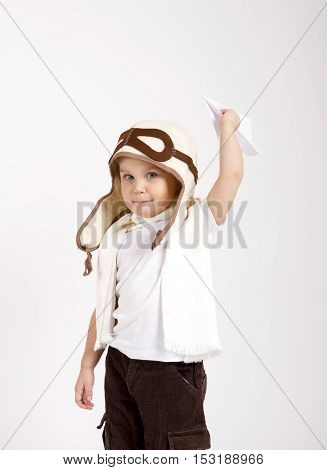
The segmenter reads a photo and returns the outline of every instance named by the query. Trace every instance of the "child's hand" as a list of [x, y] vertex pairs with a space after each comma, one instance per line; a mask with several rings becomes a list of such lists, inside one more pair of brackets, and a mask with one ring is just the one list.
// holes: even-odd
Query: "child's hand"
[[221, 111], [223, 114], [221, 118], [220, 119], [220, 128], [224, 127], [225, 126], [230, 126], [232, 127], [234, 131], [238, 128], [240, 124], [240, 120], [239, 116], [237, 112], [231, 109], [222, 109]]
[[94, 381], [94, 369], [90, 367], [82, 367], [80, 371], [78, 379], [75, 386], [75, 401], [79, 407], [86, 409], [92, 409], [94, 405], [91, 401], [92, 397], [92, 392]]

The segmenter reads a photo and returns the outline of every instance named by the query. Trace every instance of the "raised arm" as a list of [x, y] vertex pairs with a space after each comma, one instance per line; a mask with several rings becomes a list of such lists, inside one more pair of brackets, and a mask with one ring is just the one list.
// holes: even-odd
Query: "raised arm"
[[220, 171], [217, 179], [210, 191], [207, 197], [209, 207], [218, 226], [224, 223], [227, 213], [232, 205], [243, 177], [243, 158], [241, 150], [235, 131], [238, 127], [240, 122], [238, 114], [229, 108], [228, 110], [222, 110], [223, 114], [220, 120]]

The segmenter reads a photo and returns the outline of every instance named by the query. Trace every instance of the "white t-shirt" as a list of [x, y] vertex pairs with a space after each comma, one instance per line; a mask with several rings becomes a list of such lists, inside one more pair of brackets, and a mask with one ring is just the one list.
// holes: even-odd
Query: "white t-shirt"
[[[163, 331], [161, 301], [161, 270], [164, 259], [165, 244], [159, 245], [151, 251], [151, 245], [157, 231], [165, 226], [172, 212], [172, 207], [151, 218], [145, 218], [132, 214], [132, 220], [143, 223], [136, 228], [126, 232], [117, 254], [117, 273], [116, 294], [118, 298], [118, 306], [112, 315], [119, 321], [113, 328], [114, 337], [109, 346], [114, 347], [132, 359], [137, 359], [163, 361], [183, 361], [182, 356], [163, 349]], [[226, 221], [218, 227], [205, 197], [199, 205], [206, 215], [208, 226], [209, 242], [213, 241], [210, 237], [226, 226]]]

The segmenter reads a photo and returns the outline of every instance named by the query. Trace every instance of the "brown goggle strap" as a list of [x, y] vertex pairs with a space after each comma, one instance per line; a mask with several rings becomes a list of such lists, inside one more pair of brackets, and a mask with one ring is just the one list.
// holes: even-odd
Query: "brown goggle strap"
[[[198, 175], [197, 169], [193, 162], [192, 158], [180, 151], [175, 149], [171, 138], [167, 133], [159, 129], [132, 128], [125, 131], [119, 136], [118, 143], [112, 155], [112, 156], [122, 147], [126, 145], [133, 147], [157, 162], [163, 162], [168, 160], [173, 157], [175, 157], [187, 164], [190, 170], [194, 174], [195, 183], [197, 183]], [[160, 139], [164, 144], [164, 149], [160, 152], [154, 150], [140, 139], [138, 139], [138, 136], [146, 136]]]

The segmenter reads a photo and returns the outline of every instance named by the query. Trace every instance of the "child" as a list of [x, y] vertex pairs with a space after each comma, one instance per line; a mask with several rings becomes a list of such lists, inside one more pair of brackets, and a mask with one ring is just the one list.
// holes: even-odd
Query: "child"
[[198, 180], [195, 145], [188, 135], [179, 125], [164, 121], [141, 121], [122, 134], [109, 161], [112, 184], [111, 191], [100, 199], [78, 231], [76, 239], [78, 247], [87, 253], [84, 276], [92, 271], [91, 252], [98, 248], [96, 306], [91, 318], [79, 375], [75, 388], [75, 401], [82, 409], [93, 409], [92, 392], [94, 381], [94, 369], [108, 344], [104, 385], [106, 409], [98, 429], [105, 423], [102, 435], [104, 449], [209, 449], [211, 444], [203, 409], [207, 383], [203, 360], [223, 353], [217, 327], [215, 301], [207, 236], [215, 234], [225, 225], [226, 215], [236, 195], [243, 173], [242, 154], [234, 132], [239, 125], [239, 116], [232, 110], [223, 110], [220, 126], [221, 151], [220, 156], [220, 174], [208, 195], [202, 201], [194, 197], [194, 188]]

